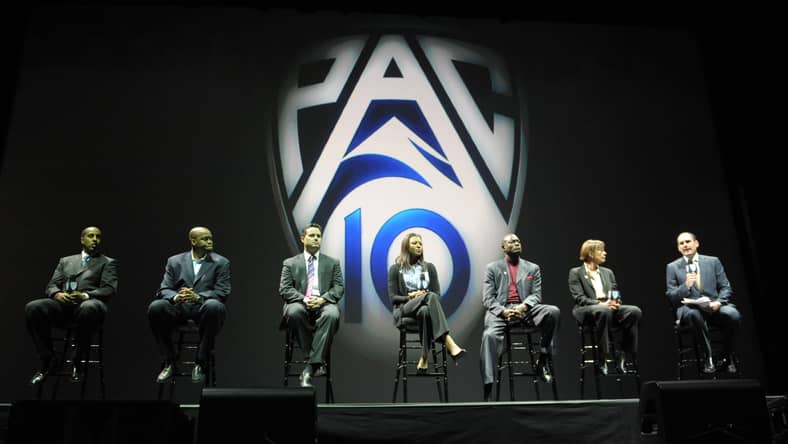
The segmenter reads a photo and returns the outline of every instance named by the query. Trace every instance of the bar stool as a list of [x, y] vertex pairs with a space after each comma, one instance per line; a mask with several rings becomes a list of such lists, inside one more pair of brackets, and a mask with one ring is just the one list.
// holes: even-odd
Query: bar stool
[[[55, 347], [55, 354], [53, 358], [57, 364], [57, 370], [49, 375], [55, 378], [51, 396], [52, 401], [56, 399], [62, 377], [70, 377], [72, 370], [77, 347], [76, 336], [77, 327], [75, 323], [71, 323], [64, 328], [58, 328], [63, 331], [63, 335], [53, 335], [52, 341], [62, 343], [59, 351]], [[103, 325], [101, 325], [94, 334], [90, 342], [85, 358], [81, 364], [84, 372], [81, 383], [80, 394], [80, 399], [84, 400], [91, 366], [98, 370], [99, 375], [100, 395], [102, 400], [106, 400], [106, 393], [103, 356]], [[37, 390], [37, 399], [42, 399], [45, 380], [39, 386]]]
[[[445, 345], [433, 342], [430, 344], [431, 360], [427, 372], [419, 372], [416, 368], [423, 349], [419, 336], [417, 322], [414, 318], [405, 317], [398, 328], [399, 334], [398, 358], [396, 367], [392, 402], [396, 404], [400, 380], [402, 381], [402, 388], [403, 402], [408, 402], [408, 379], [412, 377], [422, 378], [423, 377], [434, 378], [438, 392], [439, 402], [448, 402], [448, 376], [447, 353]], [[418, 355], [415, 359], [408, 356], [410, 350], [416, 351]]]
[[[199, 327], [196, 322], [190, 319], [186, 323], [180, 324], [175, 332], [177, 336], [175, 359], [173, 363], [173, 375], [166, 383], [159, 384], [158, 393], [158, 399], [162, 401], [165, 385], [169, 385], [169, 393], [168, 400], [173, 398], [174, 390], [177, 380], [182, 380], [186, 378], [191, 379], [191, 374], [193, 369], [196, 364], [196, 359], [200, 341], [200, 334]], [[216, 387], [215, 353], [212, 349], [208, 356], [208, 361], [205, 365], [205, 378], [202, 384], [206, 387]], [[162, 362], [161, 367], [163, 369], [167, 362]]]
[[[501, 381], [501, 376], [504, 369], [508, 372], [508, 377], [510, 401], [516, 400], [514, 395], [515, 389], [514, 380], [518, 377], [531, 377], [537, 400], [540, 400], [539, 381], [537, 362], [540, 352], [539, 342], [531, 336], [535, 334], [541, 335], [538, 326], [529, 325], [521, 321], [507, 322], [504, 328], [504, 350], [498, 360], [496, 382], [496, 401], [500, 401]], [[546, 363], [553, 377], [550, 383], [554, 400], [558, 400], [556, 380], [552, 359]], [[515, 352], [526, 352], [520, 359], [515, 356]]]
[[[580, 357], [580, 375], [579, 379], [580, 393], [580, 399], [584, 399], [585, 379], [586, 370], [591, 367], [593, 372], [596, 391], [597, 399], [601, 399], [601, 391], [600, 378], [601, 372], [599, 368], [604, 358], [602, 353], [596, 340], [595, 324], [588, 322], [585, 323], [577, 322], [578, 332], [581, 338]], [[624, 393], [622, 376], [633, 376], [635, 381], [635, 391], [639, 396], [641, 384], [638, 365], [636, 361], [632, 361], [632, 368], [623, 375], [613, 360], [607, 359], [606, 363], [611, 364], [616, 370], [608, 373], [607, 377], [614, 377], [618, 385], [620, 394], [623, 399]], [[610, 351], [612, 356], [616, 356], [616, 348], [615, 333], [620, 330], [608, 327], [608, 341], [611, 347]]]
[[[288, 388], [289, 379], [293, 377], [300, 377], [302, 369], [308, 363], [307, 358], [303, 353], [296, 337], [296, 332], [285, 328], [284, 361], [283, 368], [284, 372], [283, 385]], [[330, 347], [324, 364], [326, 372], [324, 376], [325, 378], [325, 403], [335, 403], [334, 397], [331, 371], [332, 367], [331, 362], [331, 353]], [[300, 355], [298, 359], [294, 359], [294, 351], [299, 349]]]
[[[676, 319], [672, 307], [671, 309], [671, 317], [675, 319], [673, 325], [673, 330], [676, 343], [677, 367], [677, 373], [676, 380], [682, 380], [684, 377], [684, 370], [691, 367], [695, 368], [698, 379], [719, 379], [720, 372], [709, 374], [702, 372], [703, 362], [703, 358], [694, 329], [689, 325], [682, 325], [680, 320]], [[718, 356], [721, 352], [723, 331], [713, 324], [707, 324], [709, 331], [709, 340], [712, 346], [712, 356]], [[736, 378], [742, 378], [741, 363], [739, 357], [735, 352], [731, 352], [731, 356], [736, 367], [736, 373], [730, 376]], [[717, 365], [718, 361], [713, 358], [713, 362]]]

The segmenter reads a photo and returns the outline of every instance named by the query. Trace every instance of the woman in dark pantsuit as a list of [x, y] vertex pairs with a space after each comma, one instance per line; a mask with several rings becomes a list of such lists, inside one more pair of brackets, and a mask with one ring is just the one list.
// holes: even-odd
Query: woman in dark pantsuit
[[443, 343], [452, 358], [455, 362], [467, 352], [457, 344], [449, 334], [448, 323], [440, 302], [440, 288], [436, 269], [433, 264], [424, 261], [422, 239], [419, 234], [411, 232], [405, 235], [401, 244], [401, 251], [388, 273], [388, 293], [393, 306], [394, 325], [398, 327], [409, 318], [416, 321], [422, 346], [422, 352], [417, 366], [418, 372], [426, 372], [428, 365], [427, 357], [431, 342]]

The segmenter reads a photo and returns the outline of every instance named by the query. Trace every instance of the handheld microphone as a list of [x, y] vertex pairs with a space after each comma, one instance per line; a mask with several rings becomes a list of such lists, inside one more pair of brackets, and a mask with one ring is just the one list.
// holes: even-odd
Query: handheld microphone
[[686, 272], [689, 273], [696, 273], [698, 269], [698, 268], [697, 264], [693, 263], [688, 263], [685, 268]]

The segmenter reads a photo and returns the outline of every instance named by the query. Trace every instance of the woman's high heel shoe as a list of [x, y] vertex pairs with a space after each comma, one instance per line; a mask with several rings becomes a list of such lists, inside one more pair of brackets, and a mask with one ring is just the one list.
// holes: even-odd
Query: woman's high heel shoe
[[455, 366], [459, 364], [459, 360], [467, 354], [467, 351], [464, 349], [460, 349], [460, 351], [454, 355], [450, 355], [452, 359], [455, 362]]

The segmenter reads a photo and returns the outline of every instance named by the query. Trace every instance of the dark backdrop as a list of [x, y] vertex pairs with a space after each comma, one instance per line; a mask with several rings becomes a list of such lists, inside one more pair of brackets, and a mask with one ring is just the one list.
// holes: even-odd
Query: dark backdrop
[[[0, 324], [4, 362], [0, 401], [32, 397], [24, 384], [37, 364], [23, 321], [23, 304], [42, 293], [58, 257], [78, 252], [78, 232], [88, 224], [103, 228], [105, 252], [120, 260], [120, 291], [106, 323], [109, 396], [116, 399], [147, 399], [155, 396], [158, 359], [144, 312], [161, 278], [165, 257], [188, 248], [186, 233], [192, 225], [206, 225], [214, 231], [217, 251], [233, 260], [233, 290], [228, 321], [217, 342], [220, 385], [242, 387], [280, 385], [282, 336], [276, 329], [282, 306], [276, 292], [282, 258], [292, 254], [280, 227], [266, 161], [268, 116], [282, 64], [296, 51], [295, 44], [363, 22], [455, 29], [468, 40], [494, 41], [520, 69], [528, 108], [529, 140], [527, 182], [518, 232], [524, 242], [524, 255], [543, 267], [545, 301], [563, 309], [562, 352], [557, 362], [560, 396], [576, 398], [577, 341], [565, 273], [575, 264], [580, 242], [591, 237], [607, 241], [608, 260], [628, 301], [644, 308], [641, 366], [644, 379], [671, 379], [674, 374], [673, 340], [664, 295], [664, 265], [676, 257], [675, 235], [686, 228], [699, 234], [702, 253], [721, 256], [745, 319], [738, 345], [748, 374], [771, 384], [771, 391], [785, 391], [780, 379], [770, 376], [775, 343], [768, 341], [773, 289], [768, 282], [763, 209], [753, 198], [768, 184], [763, 174], [750, 174], [761, 145], [758, 134], [744, 141], [736, 126], [753, 123], [751, 113], [731, 114], [731, 100], [748, 103], [733, 72], [743, 72], [752, 48], [735, 48], [738, 41], [716, 27], [684, 22], [674, 23], [540, 20], [399, 15], [382, 16], [337, 12], [287, 12], [239, 7], [108, 7], [92, 6], [21, 8], [9, 21], [6, 59], [19, 65], [15, 75], [7, 75], [7, 135], [0, 179], [0, 219], [7, 254], [0, 257], [0, 277], [4, 283]], [[379, 353], [391, 355], [391, 365], [371, 364], [345, 345], [340, 331], [335, 348], [335, 391], [340, 402], [389, 401], [395, 352], [384, 348]], [[478, 350], [481, 325], [463, 339], [472, 356], [452, 373], [452, 400], [479, 400]], [[717, 38], [730, 42], [736, 64], [725, 63]], [[178, 392], [183, 401], [196, 401], [197, 390]], [[427, 383], [419, 400], [435, 398]]]

